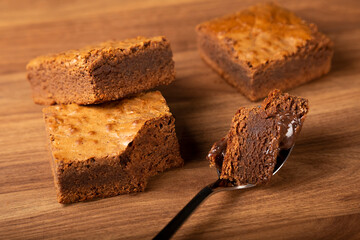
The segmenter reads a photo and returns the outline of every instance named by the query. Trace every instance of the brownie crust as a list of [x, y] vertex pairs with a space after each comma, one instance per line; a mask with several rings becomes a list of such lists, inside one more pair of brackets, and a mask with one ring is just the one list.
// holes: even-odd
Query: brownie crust
[[35, 103], [47, 105], [56, 104], [65, 104], [74, 103], [82, 105], [95, 104], [118, 99], [133, 95], [153, 88], [157, 86], [170, 84], [175, 78], [174, 62], [172, 59], [172, 53], [169, 42], [163, 37], [156, 37], [150, 38], [139, 37], [118, 42], [111, 41], [100, 44], [96, 46], [89, 46], [79, 50], [73, 50], [58, 54], [49, 56], [42, 56], [30, 61], [27, 67], [27, 77], [31, 85], [33, 92], [33, 98]]
[[[246, 58], [241, 56], [251, 54], [242, 49], [238, 50], [235, 46], [241, 44], [241, 40], [234, 40], [229, 34], [229, 37], [218, 37], [222, 34], [219, 29], [214, 29], [212, 21], [196, 26], [199, 52], [203, 60], [209, 65], [232, 86], [252, 101], [258, 100], [266, 96], [269, 92], [275, 88], [282, 90], [290, 89], [297, 86], [319, 77], [329, 72], [331, 67], [331, 61], [333, 54], [333, 42], [323, 34], [319, 32], [314, 24], [307, 24], [303, 26], [308, 31], [308, 36], [302, 38], [303, 45], [299, 44], [294, 51], [284, 52], [280, 49], [275, 48], [273, 51], [276, 56], [272, 59], [268, 56], [262, 56], [254, 50], [251, 51], [252, 58]], [[264, 50], [272, 47], [272, 42], [270, 41], [261, 46]], [[214, 19], [215, 24], [222, 19]], [[271, 5], [270, 8], [279, 8]], [[241, 50], [245, 51], [240, 53]], [[282, 54], [282, 56], [277, 55]]]

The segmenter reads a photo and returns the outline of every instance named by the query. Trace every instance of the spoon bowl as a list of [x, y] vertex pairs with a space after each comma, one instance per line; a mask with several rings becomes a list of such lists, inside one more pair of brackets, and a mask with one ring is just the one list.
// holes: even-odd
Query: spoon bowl
[[[218, 180], [202, 189], [174, 218], [152, 239], [170, 239], [173, 235], [182, 225], [186, 220], [193, 212], [206, 198], [215, 193], [222, 191], [227, 191], [243, 189], [254, 187], [257, 185], [255, 184], [237, 185], [237, 184], [226, 179], [221, 179], [220, 177], [221, 171], [217, 170], [219, 176]], [[277, 159], [276, 164], [273, 171], [274, 176], [282, 167], [290, 155], [292, 151], [294, 146], [289, 149], [285, 150], [280, 150]]]

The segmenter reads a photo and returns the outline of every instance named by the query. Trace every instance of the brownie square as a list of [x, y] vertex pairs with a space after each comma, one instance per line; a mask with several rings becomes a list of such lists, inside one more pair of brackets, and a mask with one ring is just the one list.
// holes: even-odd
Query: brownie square
[[202, 58], [231, 85], [251, 100], [255, 101], [266, 96], [272, 90], [276, 88], [282, 90], [289, 89], [319, 77], [329, 72], [333, 53], [333, 44], [330, 39], [320, 32], [314, 24], [308, 23], [298, 17], [293, 13], [272, 3], [254, 5], [245, 10], [200, 24], [196, 27], [199, 51]]
[[91, 106], [82, 106], [74, 104], [50, 106], [43, 109], [44, 117], [52, 154], [52, 165], [59, 203], [69, 203], [113, 196], [120, 194], [143, 191], [149, 178], [169, 168], [182, 166], [183, 164], [175, 131], [175, 120], [170, 112], [165, 100], [159, 91], [143, 93], [132, 98]]
[[100, 103], [118, 99], [142, 92], [160, 85], [165, 85], [171, 83], [175, 78], [174, 62], [172, 59], [172, 53], [169, 42], [165, 38], [160, 36], [151, 38], [139, 37], [122, 41], [108, 41], [95, 46], [89, 46], [79, 50], [72, 50], [62, 53], [46, 56], [41, 56], [29, 62], [27, 66], [27, 76], [32, 88], [34, 102], [40, 104], [65, 104], [74, 103], [82, 105]]

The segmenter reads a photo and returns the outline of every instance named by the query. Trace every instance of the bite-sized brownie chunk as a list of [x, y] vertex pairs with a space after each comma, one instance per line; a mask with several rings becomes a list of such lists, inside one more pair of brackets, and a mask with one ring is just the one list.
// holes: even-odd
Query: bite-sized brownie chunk
[[211, 166], [218, 168], [221, 173], [220, 178], [232, 181], [239, 185], [250, 184], [258, 184], [270, 181], [278, 158], [281, 151], [290, 149], [295, 143], [295, 139], [299, 134], [309, 108], [308, 107], [308, 100], [286, 94], [282, 94], [279, 90], [275, 90], [269, 94], [260, 107], [246, 108], [240, 108], [233, 118], [231, 128], [226, 137], [215, 143], [209, 153], [208, 157]]
[[51, 106], [43, 109], [44, 116], [52, 153], [52, 161], [53, 171], [58, 192], [58, 201], [62, 204], [112, 196], [126, 193], [143, 191], [149, 178], [169, 168], [183, 166], [183, 161], [179, 152], [179, 146], [175, 131], [174, 118], [170, 112], [165, 100], [159, 91], [140, 94], [132, 98], [97, 105], [81, 106], [75, 104]]
[[308, 23], [298, 17], [293, 13], [272, 3], [254, 5], [242, 11], [203, 23], [197, 26], [198, 46], [202, 58], [230, 84], [252, 101], [265, 97], [274, 88], [283, 90], [292, 88], [321, 76], [329, 72], [333, 53], [333, 44], [330, 39], [320, 32], [314, 24]]
[[169, 42], [165, 38], [160, 36], [151, 38], [139, 37], [122, 41], [111, 41], [102, 43], [96, 46], [89, 46], [79, 50], [73, 50], [58, 54], [46, 56], [41, 56], [29, 62], [27, 66], [27, 76], [32, 88], [34, 102], [40, 104], [65, 104], [74, 103], [82, 105], [100, 103], [118, 99], [132, 95], [155, 87], [159, 85], [165, 85], [171, 83], [175, 78], [174, 62], [172, 59], [172, 53]]

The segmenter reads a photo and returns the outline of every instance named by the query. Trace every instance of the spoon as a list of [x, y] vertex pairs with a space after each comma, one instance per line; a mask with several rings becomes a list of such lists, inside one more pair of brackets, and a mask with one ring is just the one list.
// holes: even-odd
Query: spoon
[[[174, 218], [152, 239], [156, 240], [165, 239], [170, 239], [173, 235], [182, 225], [186, 220], [199, 205], [208, 197], [213, 194], [218, 192], [250, 188], [256, 186], [255, 184], [237, 185], [230, 181], [226, 179], [220, 179], [202, 189]], [[289, 149], [285, 150], [281, 150], [277, 158], [277, 162], [275, 166], [273, 172], [274, 176], [284, 164], [288, 158], [293, 148], [293, 146]], [[217, 169], [219, 177], [221, 172]]]

